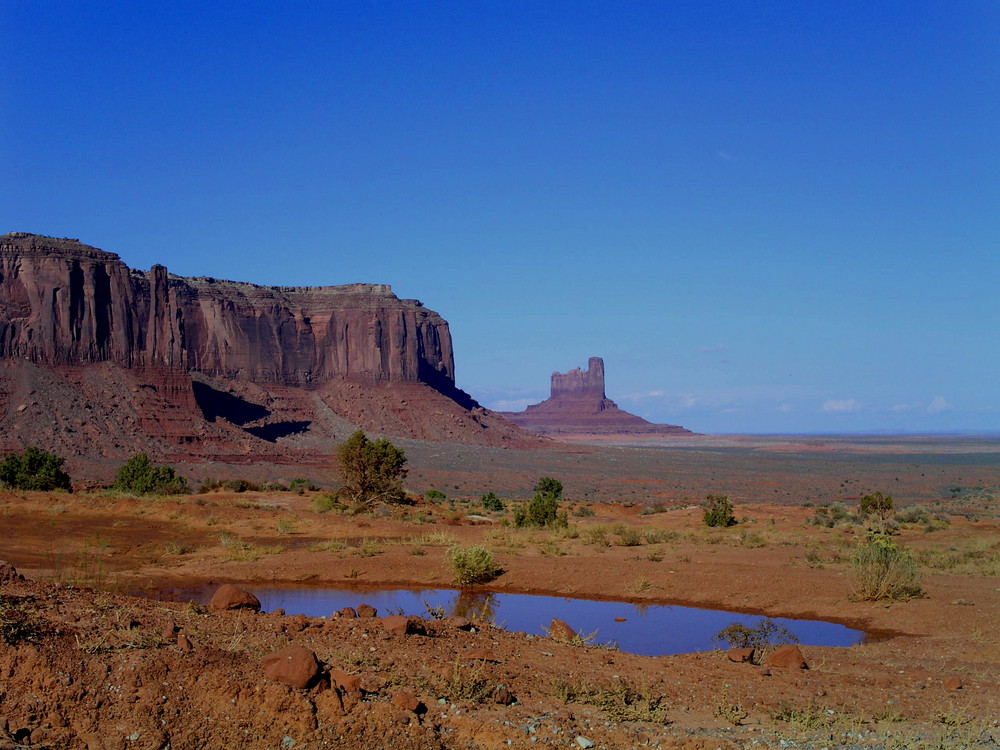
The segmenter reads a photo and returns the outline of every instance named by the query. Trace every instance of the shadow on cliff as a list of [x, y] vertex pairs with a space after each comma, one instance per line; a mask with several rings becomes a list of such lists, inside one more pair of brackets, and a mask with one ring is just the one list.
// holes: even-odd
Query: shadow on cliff
[[432, 367], [422, 359], [419, 366], [419, 379], [424, 383], [455, 402], [463, 408], [470, 411], [475, 408], [481, 408], [480, 404], [468, 394], [458, 388], [448, 376]]
[[212, 423], [221, 418], [237, 426], [244, 427], [245, 432], [263, 440], [273, 443], [281, 438], [306, 432], [311, 425], [311, 421], [283, 421], [249, 427], [244, 426], [250, 423], [259, 421], [271, 416], [272, 412], [264, 406], [248, 401], [230, 393], [218, 390], [203, 382], [194, 379], [192, 384], [196, 402], [206, 420]]

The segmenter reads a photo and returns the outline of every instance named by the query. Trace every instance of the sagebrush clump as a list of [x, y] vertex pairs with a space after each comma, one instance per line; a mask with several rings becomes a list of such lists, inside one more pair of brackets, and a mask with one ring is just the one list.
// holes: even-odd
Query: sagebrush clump
[[461, 586], [470, 586], [490, 582], [498, 576], [499, 572], [491, 551], [485, 547], [477, 545], [457, 546], [448, 550], [446, 557], [454, 576], [454, 584]]
[[896, 600], [903, 600], [922, 595], [920, 580], [915, 561], [907, 548], [896, 545], [887, 534], [869, 530], [866, 541], [859, 544], [851, 557], [851, 562], [855, 576], [854, 598], [865, 601]]
[[737, 524], [734, 514], [734, 508], [727, 495], [721, 494], [709, 494], [703, 504], [704, 518], [704, 523], [710, 527], [727, 527]]

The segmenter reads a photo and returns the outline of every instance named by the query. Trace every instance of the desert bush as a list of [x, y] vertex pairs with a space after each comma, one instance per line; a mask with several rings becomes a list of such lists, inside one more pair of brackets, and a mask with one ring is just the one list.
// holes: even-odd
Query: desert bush
[[379, 502], [397, 503], [405, 500], [406, 496], [402, 486], [402, 479], [408, 474], [405, 465], [407, 460], [404, 452], [385, 439], [370, 441], [361, 430], [357, 430], [354, 434], [338, 447], [339, 471], [342, 484], [338, 492], [353, 505], [356, 512], [369, 509]]
[[653, 696], [646, 686], [639, 687], [620, 677], [617, 682], [607, 685], [591, 685], [586, 682], [560, 681], [554, 684], [554, 695], [564, 703], [589, 704], [602, 710], [612, 721], [627, 722], [639, 721], [663, 724], [667, 723], [667, 708], [662, 698]]
[[22, 642], [34, 640], [39, 633], [38, 627], [22, 604], [10, 598], [0, 597], [0, 642], [10, 645], [15, 645]]
[[267, 481], [260, 484], [260, 491], [265, 492], [279, 492], [288, 491], [288, 488], [280, 482], [272, 481]]
[[569, 523], [567, 513], [558, 513], [558, 505], [562, 491], [562, 484], [557, 480], [550, 477], [541, 477], [536, 484], [534, 496], [527, 504], [518, 506], [514, 512], [514, 526], [521, 527], [565, 526]]
[[64, 462], [63, 458], [41, 450], [30, 445], [22, 454], [11, 453], [6, 455], [0, 466], [0, 484], [12, 489], [34, 491], [49, 491], [58, 490], [71, 491], [70, 476], [60, 468]]
[[501, 512], [505, 510], [505, 505], [503, 501], [495, 495], [493, 491], [489, 491], [480, 498], [480, 504], [485, 511], [494, 512]]
[[931, 518], [925, 509], [915, 506], [909, 506], [900, 510], [895, 516], [895, 520], [900, 523], [913, 524], [928, 524]]
[[176, 475], [173, 467], [154, 465], [146, 453], [138, 453], [127, 460], [119, 469], [112, 489], [131, 494], [140, 495], [159, 494], [157, 495], [185, 494], [189, 492], [187, 482], [183, 477]]
[[858, 514], [861, 518], [873, 523], [880, 528], [884, 528], [894, 514], [894, 502], [891, 495], [877, 491], [870, 494], [863, 495], [858, 506]]
[[328, 493], [321, 493], [312, 496], [310, 502], [312, 509], [318, 513], [327, 513], [338, 507], [338, 503], [333, 495]]
[[573, 511], [573, 515], [577, 517], [591, 517], [595, 515], [595, 511], [588, 505], [582, 505]]
[[295, 478], [289, 483], [288, 488], [289, 491], [294, 491], [300, 494], [304, 494], [307, 491], [316, 491], [320, 488], [309, 479], [303, 478]]
[[640, 546], [642, 542], [642, 535], [633, 529], [624, 528], [616, 532], [618, 538], [616, 543], [619, 546], [629, 547]]
[[855, 523], [859, 520], [857, 516], [851, 513], [847, 507], [841, 503], [834, 503], [834, 504], [818, 507], [815, 511], [813, 517], [806, 522], [811, 524], [827, 528], [831, 528], [843, 524], [847, 525]]
[[708, 527], [727, 527], [736, 524], [736, 520], [733, 511], [733, 506], [727, 495], [721, 494], [709, 494], [702, 505], [704, 522]]
[[851, 558], [851, 562], [855, 576], [855, 599], [867, 601], [878, 601], [886, 599], [906, 599], [921, 595], [919, 576], [914, 559], [907, 548], [898, 546], [891, 540], [887, 534], [869, 531], [866, 541], [857, 546]]
[[424, 498], [429, 501], [436, 502], [443, 500], [447, 498], [446, 494], [440, 491], [435, 489], [431, 489], [424, 493]]
[[455, 546], [449, 549], [446, 555], [446, 559], [451, 568], [454, 578], [454, 583], [460, 586], [468, 586], [486, 583], [495, 579], [499, 573], [492, 554], [486, 547], [475, 545], [468, 546]]
[[757, 656], [764, 652], [777, 646], [797, 643], [799, 639], [782, 624], [766, 617], [759, 619], [755, 625], [749, 627], [739, 622], [734, 622], [724, 628], [712, 638], [718, 644], [724, 644], [729, 648], [753, 648], [758, 652]]
[[284, 536], [294, 533], [295, 527], [295, 523], [290, 519], [279, 519], [277, 523], [276, 528], [278, 534]]
[[606, 526], [598, 524], [593, 526], [587, 527], [584, 531], [584, 541], [589, 544], [601, 547], [608, 547], [610, 544], [607, 538], [608, 530]]

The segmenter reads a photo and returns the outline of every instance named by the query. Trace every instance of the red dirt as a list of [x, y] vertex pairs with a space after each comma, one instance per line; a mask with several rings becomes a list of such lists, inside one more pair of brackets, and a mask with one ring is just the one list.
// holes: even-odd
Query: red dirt
[[[424, 444], [410, 445], [413, 487], [453, 470], [465, 493], [438, 482], [450, 496], [476, 496], [490, 486], [527, 490], [540, 473], [564, 477], [573, 512], [587, 507], [593, 516], [570, 515], [574, 532], [521, 531], [464, 519], [482, 510], [462, 500], [399, 509], [383, 517], [315, 513], [309, 493], [222, 493], [154, 499], [35, 493], [0, 493], [5, 539], [0, 554], [33, 580], [0, 583], [0, 624], [9, 643], [0, 643], [1, 745], [29, 737], [35, 746], [57, 748], [199, 748], [442, 747], [580, 747], [577, 736], [605, 748], [644, 746], [698, 748], [794, 747], [995, 747], [1000, 737], [1000, 643], [995, 626], [1000, 610], [1000, 529], [993, 495], [969, 491], [937, 497], [934, 487], [996, 470], [982, 464], [983, 444], [942, 464], [943, 447], [921, 455], [912, 444], [904, 457], [836, 450], [833, 462], [812, 462], [809, 451], [767, 442], [714, 455], [719, 445], [683, 452], [582, 448], [583, 452], [500, 451]], [[452, 544], [486, 543], [504, 571], [489, 590], [694, 605], [769, 615], [828, 619], [864, 629], [879, 637], [848, 649], [802, 646], [808, 670], [734, 663], [721, 652], [649, 658], [511, 633], [480, 622], [472, 632], [435, 619], [405, 624], [412, 634], [391, 633], [380, 621], [223, 612], [110, 592], [232, 582], [434, 587], [450, 584], [445, 548]], [[731, 484], [766, 496], [767, 487], [837, 487], [844, 474], [859, 485], [892, 476], [906, 461], [912, 474], [899, 483], [948, 511], [948, 523], [904, 525], [894, 538], [914, 551], [921, 563], [923, 598], [886, 604], [853, 601], [849, 555], [862, 528], [808, 526], [815, 509], [793, 501], [737, 503], [737, 527], [704, 529], [699, 508], [668, 502], [666, 512], [641, 514], [643, 505], [581, 504], [580, 492], [636, 491], [645, 503], [672, 493], [670, 482], [710, 489]], [[315, 651], [324, 668], [321, 678], [302, 690], [266, 678], [262, 659], [291, 644]], [[644, 535], [639, 546], [619, 546], [622, 528]], [[613, 702], [631, 694], [633, 714]], [[32, 626], [18, 638], [21, 617]], [[604, 707], [593, 691], [606, 687]], [[539, 611], [540, 625], [556, 615]]]

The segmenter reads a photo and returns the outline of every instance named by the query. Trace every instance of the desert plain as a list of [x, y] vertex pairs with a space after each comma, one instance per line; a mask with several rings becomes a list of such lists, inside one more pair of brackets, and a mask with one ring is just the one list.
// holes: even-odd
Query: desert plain
[[[785, 748], [986, 748], [1000, 743], [1000, 528], [997, 501], [1000, 440], [968, 437], [689, 437], [558, 443], [525, 451], [403, 439], [414, 503], [357, 515], [326, 510], [323, 499], [336, 480], [329, 466], [262, 465], [245, 467], [252, 482], [187, 495], [133, 497], [99, 489], [95, 480], [75, 493], [0, 493], [4, 534], [0, 661], [0, 746], [70, 748], [467, 748], [540, 747]], [[448, 550], [467, 545], [486, 546], [502, 573], [472, 592], [532, 593], [657, 605], [678, 604], [766, 616], [827, 620], [866, 631], [866, 640], [851, 647], [799, 646], [807, 667], [768, 665], [768, 648], [743, 662], [725, 646], [685, 655], [641, 656], [594, 644], [549, 626], [556, 612], [538, 611], [540, 633], [511, 632], [503, 622], [453, 617], [431, 610], [360, 617], [213, 609], [167, 592], [197, 587], [209, 594], [222, 585], [356, 588], [454, 588]], [[860, 600], [851, 556], [865, 537], [865, 523], [851, 517], [862, 495], [877, 490], [893, 495], [897, 512], [891, 539], [909, 550], [920, 574], [920, 594], [912, 599]], [[561, 480], [568, 528], [512, 528], [511, 510], [543, 475]], [[305, 687], [291, 687], [265, 668], [266, 657], [292, 645], [310, 650], [318, 662]], [[728, 494], [738, 523], [723, 529], [705, 526], [700, 505], [707, 494]], [[318, 487], [296, 492], [254, 488], [265, 479], [286, 484], [300, 475]], [[195, 489], [219, 467], [196, 463], [179, 468]], [[506, 500], [506, 512], [484, 512], [478, 499], [489, 490]], [[815, 523], [837, 507], [840, 521]]]

